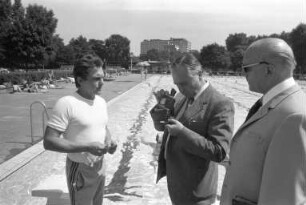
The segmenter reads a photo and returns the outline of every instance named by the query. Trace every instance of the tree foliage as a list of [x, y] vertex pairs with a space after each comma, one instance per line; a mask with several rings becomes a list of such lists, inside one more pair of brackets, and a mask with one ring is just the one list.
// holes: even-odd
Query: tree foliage
[[123, 67], [128, 68], [130, 59], [130, 40], [127, 38], [123, 36], [116, 34], [114, 34], [105, 40], [105, 45], [107, 49], [107, 63], [112, 64], [119, 64]]
[[85, 53], [92, 52], [92, 50], [91, 50], [88, 42], [86, 37], [83, 37], [81, 34], [80, 36], [75, 39], [76, 38], [72, 38], [68, 44], [73, 50], [74, 57], [73, 55], [74, 61], [79, 58]]
[[11, 19], [12, 13], [12, 9], [11, 0], [3, 0], [1, 1], [0, 2], [0, 60], [1, 64], [5, 64], [3, 62], [5, 59], [5, 42], [8, 31], [8, 29], [10, 26]]
[[226, 39], [226, 47], [229, 53], [230, 57], [231, 64], [230, 67], [233, 71], [240, 71], [240, 66], [241, 68], [244, 53], [248, 46], [254, 42], [255, 41], [264, 38], [271, 37], [283, 39], [285, 41], [290, 45], [291, 43], [290, 33], [286, 32], [283, 31], [283, 32], [279, 34], [275, 33], [270, 35], [247, 36], [245, 33], [240, 33], [230, 34]]
[[201, 56], [200, 61], [203, 67], [206, 68], [214, 70], [226, 70], [228, 67], [230, 63], [229, 54], [224, 46], [221, 46], [215, 43], [202, 47], [204, 48], [201, 49], [200, 56]]
[[226, 41], [226, 47], [229, 52], [234, 52], [238, 49], [245, 49], [249, 44], [249, 42], [246, 34], [244, 33], [236, 33], [234, 34], [230, 34], [225, 41]]
[[249, 45], [254, 41], [256, 40], [256, 37], [248, 38], [246, 34], [244, 33], [237, 33], [233, 34], [230, 34], [226, 39], [226, 47], [229, 52], [231, 66], [229, 67], [234, 71], [239, 71], [239, 69], [241, 66], [244, 52], [248, 45]]
[[298, 67], [297, 71], [301, 73], [306, 73], [306, 24], [300, 24], [295, 28], [294, 28], [290, 34], [290, 38], [292, 45], [292, 46], [297, 63], [297, 67]]
[[107, 52], [108, 54], [106, 46], [103, 40], [90, 39], [89, 41], [89, 45], [92, 50], [93, 50], [95, 54], [101, 58], [103, 62], [105, 62], [107, 58]]
[[152, 50], [148, 50], [147, 55], [147, 59], [153, 61], [159, 61], [160, 60], [159, 57], [159, 53], [157, 49], [150, 49]]
[[3, 50], [3, 55], [5, 59], [5, 63], [1, 63], [10, 67], [21, 67], [28, 68], [32, 65], [43, 65], [49, 57], [50, 51], [52, 47], [51, 45], [53, 36], [56, 28], [57, 23], [57, 19], [55, 19], [52, 10], [48, 10], [42, 6], [34, 5], [29, 5], [25, 10], [22, 5], [20, 0], [15, 0], [15, 3], [11, 6], [8, 21], [8, 26], [6, 30], [4, 35], [2, 31], [1, 40], [1, 46]]

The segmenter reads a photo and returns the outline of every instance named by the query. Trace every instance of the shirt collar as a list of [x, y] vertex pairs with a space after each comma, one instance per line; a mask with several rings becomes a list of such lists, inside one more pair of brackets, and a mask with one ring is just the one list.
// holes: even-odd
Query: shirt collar
[[291, 77], [287, 79], [276, 85], [266, 93], [263, 97], [263, 105], [264, 105], [273, 98], [280, 93], [289, 88], [295, 85], [296, 84], [293, 78], [294, 77]]
[[206, 83], [202, 86], [200, 91], [194, 96], [194, 100], [198, 100], [196, 99], [206, 90], [209, 85], [209, 83], [207, 80]]

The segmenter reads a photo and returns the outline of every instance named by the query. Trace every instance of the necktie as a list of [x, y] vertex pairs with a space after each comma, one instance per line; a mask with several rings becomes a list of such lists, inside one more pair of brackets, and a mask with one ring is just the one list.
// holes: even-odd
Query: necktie
[[192, 97], [188, 98], [188, 102], [187, 100], [189, 106], [190, 105], [194, 102], [194, 97]]
[[[180, 110], [176, 116], [175, 119], [178, 120], [182, 118], [183, 118], [183, 116], [185, 112], [188, 108], [188, 106], [189, 106], [193, 103], [194, 99], [193, 96], [192, 98], [188, 98], [185, 102], [183, 106], [182, 106]], [[164, 158], [166, 159], [167, 158], [167, 154], [168, 146], [170, 138], [171, 137], [169, 133], [168, 134], [165, 144]]]
[[262, 105], [262, 99], [260, 98], [250, 109], [245, 121], [246, 121], [254, 115], [259, 109]]

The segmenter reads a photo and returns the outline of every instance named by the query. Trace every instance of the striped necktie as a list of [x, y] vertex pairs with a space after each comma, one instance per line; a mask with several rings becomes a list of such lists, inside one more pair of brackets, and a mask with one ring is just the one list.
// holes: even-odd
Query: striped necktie
[[[187, 101], [186, 99], [183, 105], [177, 114], [175, 118], [176, 120], [180, 120], [181, 119], [185, 117], [183, 116], [185, 112], [188, 108], [188, 106], [189, 106], [193, 103], [194, 99], [195, 98], [187, 98]], [[170, 133], [168, 133], [167, 138], [165, 144], [164, 158], [166, 159], [167, 158], [167, 154], [169, 141], [171, 136], [170, 137]]]

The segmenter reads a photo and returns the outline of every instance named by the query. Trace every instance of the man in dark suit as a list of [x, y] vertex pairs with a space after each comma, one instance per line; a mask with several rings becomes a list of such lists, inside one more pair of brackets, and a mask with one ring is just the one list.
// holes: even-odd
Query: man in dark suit
[[296, 65], [292, 49], [289, 46], [285, 41], [275, 38], [267, 38], [256, 41], [249, 46], [244, 55], [243, 60], [243, 68], [251, 91], [263, 94], [263, 97], [252, 107], [246, 120], [237, 131], [231, 143], [230, 161], [225, 178], [222, 191], [221, 204], [224, 205], [251, 205], [255, 204], [262, 205], [298, 205], [305, 204], [306, 200], [306, 96], [302, 89], [297, 85], [292, 76]]
[[206, 205], [214, 203], [217, 191], [218, 171], [217, 162], [221, 162], [225, 159], [228, 152], [229, 142], [233, 132], [234, 116], [234, 107], [231, 101], [217, 91], [206, 81], [202, 77], [202, 67], [196, 58], [191, 54], [185, 54], [177, 59], [171, 69], [173, 80], [180, 92], [175, 96], [174, 113], [174, 118], [169, 119], [164, 132], [159, 161], [158, 174], [157, 181], [161, 178], [166, 175], [167, 179], [169, 193], [172, 203], [176, 205], [189, 205], [193, 204], [200, 205]]

